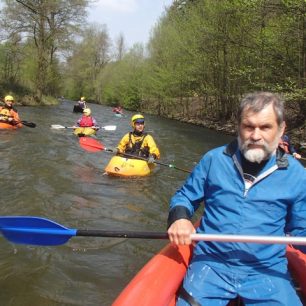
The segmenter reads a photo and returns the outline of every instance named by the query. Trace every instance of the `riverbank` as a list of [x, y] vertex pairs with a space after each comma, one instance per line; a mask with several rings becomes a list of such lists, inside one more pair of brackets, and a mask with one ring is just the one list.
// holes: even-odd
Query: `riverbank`
[[[235, 136], [237, 132], [236, 118], [232, 118], [228, 120], [217, 118], [216, 113], [208, 101], [200, 97], [193, 97], [191, 98], [186, 98], [169, 101], [169, 103], [160, 105], [157, 101], [143, 101], [141, 104], [141, 111], [191, 124], [198, 125], [230, 135]], [[298, 152], [305, 156], [306, 154], [306, 120], [305, 107], [303, 102], [291, 101], [285, 104], [286, 121], [287, 127], [286, 132], [289, 136], [293, 144]]]
[[59, 102], [59, 100], [51, 96], [43, 96], [41, 100], [39, 100], [35, 97], [31, 95], [20, 95], [12, 93], [9, 94], [14, 97], [15, 103], [13, 103], [17, 106], [38, 106], [57, 105]]
[[[200, 97], [191, 97], [193, 98], [174, 99], [163, 105], [159, 104], [157, 100], [142, 101], [140, 111], [179, 121], [208, 128], [228, 135], [235, 136], [237, 130], [235, 117], [228, 120], [224, 120], [217, 118], [213, 108], [208, 101]], [[285, 104], [286, 112], [286, 118], [287, 128], [286, 132], [289, 136], [293, 145], [295, 146], [296, 150], [304, 156], [306, 156], [306, 108], [302, 102], [290, 101]], [[44, 96], [42, 103], [39, 104], [33, 96], [24, 96], [21, 98], [16, 100], [16, 105], [27, 105], [31, 106], [46, 105], [55, 105], [59, 103], [59, 100], [53, 97]]]

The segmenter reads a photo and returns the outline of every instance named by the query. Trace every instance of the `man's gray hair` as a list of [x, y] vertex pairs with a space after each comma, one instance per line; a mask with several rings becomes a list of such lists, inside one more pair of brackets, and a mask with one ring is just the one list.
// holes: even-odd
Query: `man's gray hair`
[[244, 110], [250, 110], [253, 112], [257, 113], [264, 109], [266, 107], [272, 104], [274, 111], [276, 115], [278, 125], [281, 126], [282, 123], [283, 125], [284, 119], [284, 102], [282, 98], [276, 94], [274, 94], [270, 92], [253, 92], [255, 93], [250, 93], [245, 96], [242, 100], [238, 111], [238, 124], [240, 124], [242, 119], [241, 117]]

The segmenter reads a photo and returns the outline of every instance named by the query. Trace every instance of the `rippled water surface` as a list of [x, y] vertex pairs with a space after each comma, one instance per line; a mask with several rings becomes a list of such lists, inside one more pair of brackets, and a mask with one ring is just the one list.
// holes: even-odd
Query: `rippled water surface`
[[[0, 131], [1, 177], [1, 216], [20, 215], [44, 217], [57, 222], [69, 228], [82, 229], [130, 230], [137, 231], [165, 231], [169, 198], [186, 179], [186, 173], [158, 165], [150, 176], [133, 179], [113, 178], [103, 174], [105, 167], [112, 155], [105, 152], [89, 153], [80, 148], [78, 140], [69, 129], [61, 130], [50, 130], [51, 123], [72, 126], [80, 115], [72, 113], [73, 102], [66, 101], [58, 106], [38, 107], [18, 107], [21, 119], [37, 123], [37, 128], [24, 127], [17, 131]], [[99, 238], [75, 237], [64, 245], [51, 247], [41, 247], [13, 244], [1, 237], [0, 242], [0, 305], [111, 305], [118, 294], [135, 274], [166, 242], [146, 239]], [[161, 162], [174, 164], [179, 168], [192, 169], [206, 151], [216, 146], [229, 142], [233, 138], [204, 128], [147, 115], [146, 120], [146, 130], [153, 135], [161, 151]], [[94, 115], [101, 126], [108, 125], [117, 125], [116, 131], [99, 130], [97, 137], [106, 147], [115, 147], [123, 135], [130, 130], [129, 119], [133, 113], [125, 112], [126, 116], [122, 118], [115, 117], [110, 108], [97, 105], [90, 105]]]

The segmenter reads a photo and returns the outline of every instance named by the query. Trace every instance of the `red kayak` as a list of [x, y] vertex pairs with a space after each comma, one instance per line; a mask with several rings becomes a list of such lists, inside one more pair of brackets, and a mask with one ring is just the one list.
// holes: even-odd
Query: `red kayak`
[[[177, 247], [171, 244], [169, 244], [164, 248], [147, 263], [131, 281], [121, 293], [111, 306], [175, 306], [177, 293], [182, 281], [192, 254], [192, 246], [181, 246]], [[287, 256], [291, 273], [297, 283], [298, 283], [300, 292], [298, 292], [302, 299], [306, 296], [306, 255], [288, 245], [287, 250]], [[238, 305], [235, 301], [230, 303], [231, 306]]]

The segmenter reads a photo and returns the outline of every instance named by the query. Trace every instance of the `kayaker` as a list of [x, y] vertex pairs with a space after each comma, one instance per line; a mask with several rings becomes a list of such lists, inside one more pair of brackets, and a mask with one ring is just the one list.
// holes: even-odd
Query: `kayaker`
[[[295, 148], [290, 141], [290, 139], [288, 135], [287, 134], [283, 134], [281, 138], [279, 143], [279, 147], [281, 147], [287, 154], [291, 154], [292, 155], [297, 159], [301, 159], [301, 155], [296, 152]], [[286, 128], [286, 125], [285, 126]]]
[[147, 158], [149, 163], [154, 163], [155, 159], [160, 159], [160, 152], [152, 136], [144, 132], [145, 124], [145, 120], [144, 116], [140, 114], [137, 114], [131, 117], [131, 126], [133, 127], [133, 131], [125, 134], [119, 143], [117, 147], [117, 154], [124, 153]]
[[[0, 113], [2, 114], [1, 119], [2, 122], [6, 122], [10, 124], [18, 127], [22, 127], [22, 125], [17, 109], [13, 107], [14, 101], [14, 97], [10, 95], [6, 95], [4, 99], [4, 106], [0, 106]], [[5, 116], [2, 115], [5, 114]]]
[[[291, 156], [278, 149], [278, 142], [285, 129], [283, 101], [275, 93], [259, 92], [246, 95], [241, 102], [238, 114], [238, 137], [230, 144], [211, 150], [204, 155], [184, 184], [171, 199], [168, 220], [168, 232], [171, 242], [182, 245], [191, 244], [190, 234], [196, 231], [190, 219], [201, 204], [205, 202], [205, 212], [201, 218], [197, 232], [211, 234], [282, 236], [289, 234], [295, 236], [306, 236], [306, 172], [301, 164]], [[184, 279], [183, 285], [177, 305], [190, 305], [189, 301], [195, 301], [200, 305], [227, 305], [228, 301], [240, 296], [245, 305], [302, 305], [291, 282], [291, 277], [288, 272], [285, 245], [277, 244], [233, 243], [207, 242], [201, 241], [195, 246], [194, 254]]]
[[85, 97], [82, 96], [78, 102], [78, 106], [84, 110], [86, 108], [86, 104]]
[[116, 114], [118, 114], [122, 115], [123, 113], [122, 107], [120, 106], [116, 106], [118, 107], [113, 108], [113, 112]]
[[91, 115], [91, 109], [89, 108], [85, 108], [83, 111], [83, 115], [79, 118], [76, 124], [76, 126], [81, 127], [97, 127], [98, 130], [98, 127], [96, 119], [92, 116]]
[[95, 118], [91, 116], [91, 109], [87, 108], [86, 108], [83, 110], [83, 114], [79, 119], [74, 127], [74, 132], [73, 132], [75, 135], [80, 137], [89, 136], [95, 135], [99, 128], [97, 125], [97, 122]]

